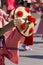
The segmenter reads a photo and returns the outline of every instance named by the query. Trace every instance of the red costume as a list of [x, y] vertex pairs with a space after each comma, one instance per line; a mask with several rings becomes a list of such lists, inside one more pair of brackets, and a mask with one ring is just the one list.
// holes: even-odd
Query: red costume
[[[17, 8], [17, 10], [15, 12], [17, 14], [18, 17], [15, 18], [21, 19], [22, 22], [20, 23], [20, 27], [24, 30], [26, 26], [25, 26], [25, 24], [24, 24], [25, 21], [23, 20], [23, 18], [27, 18], [28, 21], [27, 22], [31, 23], [29, 24], [30, 28], [28, 32], [30, 33], [28, 36], [25, 37], [24, 44], [25, 46], [33, 45], [33, 33], [32, 32], [34, 31], [34, 26], [36, 24], [36, 19], [32, 16], [29, 8], [26, 8], [21, 6]], [[22, 24], [22, 25], [21, 24]], [[31, 24], [31, 25], [30, 25]], [[31, 27], [32, 26], [32, 27]], [[32, 34], [31, 34], [32, 33]], [[22, 40], [21, 41], [22, 41]]]

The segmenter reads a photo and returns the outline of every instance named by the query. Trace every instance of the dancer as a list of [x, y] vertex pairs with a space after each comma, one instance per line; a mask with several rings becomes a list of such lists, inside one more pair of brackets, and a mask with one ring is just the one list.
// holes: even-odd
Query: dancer
[[[5, 65], [4, 60], [3, 48], [3, 44], [5, 43], [5, 40], [3, 35], [1, 35], [0, 38], [0, 65]], [[0, 21], [1, 23], [1, 19], [2, 19], [0, 16]], [[2, 27], [0, 23], [0, 29]]]
[[[33, 50], [28, 46], [33, 45], [33, 34], [31, 35], [27, 37], [26, 36], [23, 44], [22, 47], [26, 50]], [[36, 20], [31, 14], [31, 12], [28, 13], [30, 13], [30, 17], [29, 18], [32, 24], [33, 21], [34, 26], [36, 24]], [[24, 5], [24, 3], [22, 2], [18, 5], [21, 7], [25, 6]], [[27, 11], [31, 11], [29, 10], [31, 9], [27, 8], [26, 7]], [[32, 33], [32, 30], [31, 31]]]
[[40, 1], [40, 5], [41, 15], [39, 26], [37, 30], [38, 35], [39, 34], [42, 34], [42, 39], [43, 37], [43, 29], [42, 31], [43, 23], [43, 1]]
[[3, 17], [1, 15], [0, 17], [0, 65], [5, 65], [4, 58], [6, 55], [8, 58], [9, 54], [8, 56], [9, 52], [7, 50], [5, 43], [5, 36], [3, 35], [5, 32], [3, 34], [2, 30], [3, 31], [2, 29], [4, 20], [5, 21]]
[[[1, 27], [4, 27], [0, 29], [1, 31], [0, 31], [0, 36], [2, 36], [3, 33], [5, 38], [5, 43], [6, 43], [6, 45], [4, 44], [3, 52], [4, 51], [4, 56], [3, 57], [5, 57], [6, 56], [7, 58], [10, 59], [12, 62], [16, 64], [18, 63], [18, 50], [17, 49], [18, 49], [18, 42], [20, 38], [17, 35], [20, 35], [15, 28], [13, 25], [15, 24], [12, 22], [12, 23], [10, 22], [10, 23], [5, 21], [4, 19], [9, 18], [6, 16], [8, 14], [4, 15], [6, 13], [2, 11], [0, 8], [0, 18], [1, 20], [0, 20], [0, 25]], [[10, 49], [10, 48], [13, 48], [14, 47], [14, 50], [13, 49]], [[9, 23], [10, 25], [7, 24]], [[7, 47], [7, 50], [6, 47]], [[10, 52], [9, 49], [10, 49]], [[1, 13], [3, 13], [1, 14]], [[8, 26], [6, 27], [6, 26]], [[11, 28], [9, 29], [9, 28]], [[6, 30], [6, 29], [8, 29]], [[2, 31], [4, 31], [2, 32]], [[13, 36], [15, 36], [13, 37]], [[15, 40], [15, 39], [17, 39]], [[10, 41], [11, 40], [11, 42]], [[7, 43], [7, 42], [9, 42]], [[8, 43], [10, 43], [8, 44]], [[9, 46], [9, 45], [11, 45]], [[9, 47], [11, 47], [9, 48]], [[3, 15], [4, 15], [4, 16]], [[11, 24], [10, 24], [11, 23]], [[13, 24], [12, 23], [13, 23]], [[13, 28], [14, 27], [14, 28]], [[17, 33], [16, 32], [17, 32]], [[21, 37], [21, 36], [20, 36]], [[4, 60], [3, 61], [4, 61]]]

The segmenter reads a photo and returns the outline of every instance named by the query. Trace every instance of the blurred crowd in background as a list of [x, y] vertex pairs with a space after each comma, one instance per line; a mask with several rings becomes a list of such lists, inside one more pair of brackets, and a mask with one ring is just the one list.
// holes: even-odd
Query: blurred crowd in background
[[[23, 4], [24, 2], [24, 6], [29, 7], [31, 11], [31, 12], [40, 14], [41, 13], [43, 12], [43, 0], [20, 0], [16, 0], [16, 3], [17, 5], [20, 4], [21, 1], [22, 1]], [[7, 5], [6, 1], [8, 0], [0, 0], [1, 8], [3, 8], [3, 5]]]

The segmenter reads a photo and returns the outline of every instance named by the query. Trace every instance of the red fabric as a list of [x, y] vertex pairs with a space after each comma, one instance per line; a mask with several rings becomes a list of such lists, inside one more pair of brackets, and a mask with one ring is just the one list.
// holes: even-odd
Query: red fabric
[[2, 55], [0, 55], [0, 65], [5, 65], [4, 62], [4, 56]]
[[[4, 46], [4, 51], [5, 53], [4, 53], [7, 58], [10, 59], [14, 63], [18, 64], [18, 57], [19, 57], [19, 53], [18, 53], [19, 52], [18, 49], [19, 47], [18, 47], [18, 43], [23, 40], [20, 40], [21, 39], [21, 37], [23, 38], [17, 30], [17, 29], [15, 29], [13, 30], [13, 28], [5, 33], [5, 43], [7, 44]], [[25, 38], [24, 44], [26, 44], [26, 45], [32, 45], [33, 44], [33, 35], [30, 36], [30, 37], [27, 37]], [[6, 47], [8, 47], [6, 48]], [[4, 22], [4, 21], [3, 21]], [[6, 22], [5, 23], [6, 23]], [[24, 40], [24, 39], [23, 39]], [[7, 56], [6, 55], [7, 55]]]
[[29, 20], [31, 24], [33, 21], [34, 25], [36, 23], [36, 19], [35, 18], [31, 16], [27, 16], [28, 20], [28, 22]]
[[19, 53], [17, 52], [19, 52], [18, 47], [19, 49], [18, 45], [19, 41], [21, 37], [21, 36], [18, 32], [16, 28], [14, 31], [12, 31], [6, 40], [6, 44], [7, 48], [10, 48], [6, 50], [8, 50], [10, 54], [8, 58], [9, 59], [13, 62], [13, 63], [18, 64]]
[[[13, 62], [13, 63], [18, 64], [18, 59], [19, 55], [18, 50], [19, 52], [18, 48], [18, 44], [21, 37], [21, 36], [18, 32], [16, 28], [11, 28], [13, 29], [9, 29], [6, 33], [5, 31], [4, 37], [5, 35], [5, 40], [6, 46], [5, 43], [3, 48], [4, 54], [4, 58], [5, 56]], [[2, 26], [2, 27], [6, 25], [7, 24], [9, 23], [6, 23], [6, 22], [2, 17], [3, 21], [0, 21], [1, 25], [0, 26]], [[2, 23], [3, 23], [3, 24], [2, 25]]]
[[33, 45], [33, 34], [30, 36], [25, 38], [24, 44], [27, 46], [32, 45]]
[[9, 10], [16, 9], [17, 5], [16, 7], [16, 0], [6, 0], [6, 9]]
[[2, 40], [0, 40], [0, 61], [0, 65], [4, 65], [4, 59], [3, 48], [2, 49], [1, 47], [3, 47], [2, 42]]
[[20, 24], [20, 26], [22, 30], [26, 29], [26, 24], [24, 23], [22, 24]]

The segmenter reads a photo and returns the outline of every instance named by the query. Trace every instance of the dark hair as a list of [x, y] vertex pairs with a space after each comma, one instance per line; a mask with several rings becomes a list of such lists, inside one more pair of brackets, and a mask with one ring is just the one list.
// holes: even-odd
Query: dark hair
[[17, 5], [23, 5], [23, 0], [18, 0], [16, 1]]
[[27, 1], [19, 0], [17, 3], [17, 5], [21, 5], [26, 7], [27, 5]]
[[30, 7], [31, 3], [27, 3], [27, 7], [31, 8]]
[[43, 14], [42, 13], [41, 18], [43, 18]]

